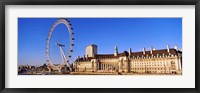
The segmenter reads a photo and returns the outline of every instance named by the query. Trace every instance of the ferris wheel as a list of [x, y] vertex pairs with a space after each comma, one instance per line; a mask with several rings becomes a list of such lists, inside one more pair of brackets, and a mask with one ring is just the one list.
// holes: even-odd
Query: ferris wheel
[[[59, 18], [52, 26], [48, 34], [46, 41], [46, 62], [49, 69], [50, 71], [51, 69], [60, 71], [64, 66], [66, 66], [70, 68], [69, 60], [70, 60], [72, 52], [73, 52], [74, 42], [74, 34], [73, 30], [72, 25], [71, 25], [69, 20], [65, 18]], [[64, 44], [55, 43], [57, 44], [55, 45], [58, 45], [60, 49], [62, 59], [62, 63], [58, 65], [54, 65], [51, 60], [50, 55], [50, 42], [52, 34], [56, 26], [60, 24], [65, 24], [66, 28], [67, 27], [69, 35], [69, 47], [67, 53], [65, 54], [62, 47], [64, 47]]]

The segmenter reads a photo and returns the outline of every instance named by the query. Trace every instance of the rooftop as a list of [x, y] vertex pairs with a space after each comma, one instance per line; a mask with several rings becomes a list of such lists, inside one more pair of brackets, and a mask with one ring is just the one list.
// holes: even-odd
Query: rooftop
[[[167, 49], [156, 50], [152, 50], [152, 55], [151, 52], [149, 51], [145, 51], [145, 53], [142, 52], [144, 51], [136, 52], [131, 52], [131, 56], [130, 54], [131, 57], [136, 57], [149, 56], [153, 56], [151, 55], [157, 56], [170, 55], [175, 55], [173, 56], [178, 55], [178, 53], [182, 54], [182, 51], [177, 50], [173, 48], [170, 48], [169, 50], [170, 52], [168, 53]], [[115, 54], [97, 54], [93, 57], [85, 57], [77, 58], [76, 61], [91, 61], [91, 59], [95, 59], [108, 58], [118, 58], [123, 56], [127, 56], [128, 58], [129, 54], [129, 52], [125, 51], [121, 53], [120, 53], [116, 56], [113, 55]]]

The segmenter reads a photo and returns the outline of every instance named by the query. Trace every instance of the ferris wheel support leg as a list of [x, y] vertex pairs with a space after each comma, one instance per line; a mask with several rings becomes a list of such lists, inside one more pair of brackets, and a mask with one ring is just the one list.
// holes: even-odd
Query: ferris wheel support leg
[[51, 71], [51, 69], [49, 69], [49, 74]]
[[51, 68], [48, 66], [49, 73], [51, 73]]
[[59, 73], [61, 74], [61, 69], [59, 67], [58, 72]]

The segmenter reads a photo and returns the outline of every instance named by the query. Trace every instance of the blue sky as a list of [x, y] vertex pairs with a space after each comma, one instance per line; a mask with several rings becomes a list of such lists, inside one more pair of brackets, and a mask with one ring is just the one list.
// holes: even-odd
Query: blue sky
[[[85, 47], [90, 44], [96, 44], [98, 47], [98, 53], [103, 54], [110, 54], [114, 53], [114, 47], [118, 45], [119, 52], [127, 51], [131, 47], [133, 52], [140, 51], [145, 47], [148, 51], [151, 46], [157, 49], [165, 49], [168, 43], [172, 48], [176, 44], [180, 50], [182, 47], [182, 18], [68, 18], [74, 29], [74, 35], [75, 39], [74, 44], [74, 51], [72, 55], [72, 60], [76, 59], [78, 55], [83, 56], [85, 53]], [[45, 44], [48, 33], [51, 27], [58, 18], [18, 18], [18, 63], [21, 64], [40, 65], [45, 63]], [[64, 50], [67, 51], [69, 44], [69, 34], [67, 29], [64, 24], [59, 24], [55, 29], [52, 36], [50, 43], [50, 55], [51, 59], [54, 64], [61, 63], [61, 59], [59, 47], [54, 44], [56, 43], [61, 43], [65, 45]]]

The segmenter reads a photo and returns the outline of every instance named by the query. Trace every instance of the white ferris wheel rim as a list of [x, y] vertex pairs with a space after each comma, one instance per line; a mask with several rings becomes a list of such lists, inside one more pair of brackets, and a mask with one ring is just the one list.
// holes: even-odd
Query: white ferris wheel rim
[[61, 67], [65, 65], [66, 65], [70, 64], [68, 62], [64, 62], [57, 66], [54, 65], [51, 60], [50, 55], [50, 49], [49, 49], [51, 37], [53, 32], [54, 32], [54, 28], [55, 29], [57, 25], [61, 24], [65, 24], [65, 25], [67, 28], [68, 29], [70, 42], [68, 43], [70, 43], [67, 55], [66, 55], [69, 62], [69, 60], [73, 51], [74, 41], [73, 43], [74, 39], [74, 36], [73, 29], [70, 23], [71, 22], [64, 18], [59, 18], [52, 26], [48, 34], [48, 36], [46, 42], [46, 61], [47, 65], [56, 68], [54, 67], [58, 68]]

